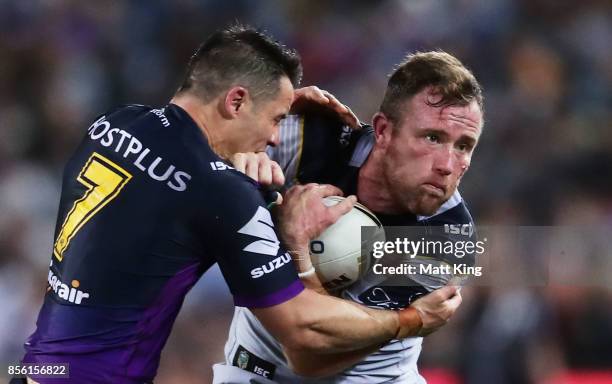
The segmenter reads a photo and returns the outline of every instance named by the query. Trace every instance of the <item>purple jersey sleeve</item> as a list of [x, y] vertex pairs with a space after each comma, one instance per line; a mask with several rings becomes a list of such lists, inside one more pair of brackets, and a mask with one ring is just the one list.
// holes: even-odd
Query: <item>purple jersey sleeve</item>
[[251, 308], [272, 306], [288, 300], [300, 293], [304, 288], [298, 276], [290, 255], [280, 241], [270, 212], [266, 207], [266, 203], [256, 184], [247, 177], [233, 170], [228, 170], [219, 186], [213, 222], [209, 224], [213, 230], [211, 240], [214, 244], [214, 254], [237, 305]]

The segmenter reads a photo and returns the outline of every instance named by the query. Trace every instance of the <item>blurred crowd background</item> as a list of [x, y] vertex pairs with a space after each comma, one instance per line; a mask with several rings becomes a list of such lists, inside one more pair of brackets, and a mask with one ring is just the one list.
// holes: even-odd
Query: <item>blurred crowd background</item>
[[[305, 70], [303, 85], [315, 84], [335, 94], [367, 122], [377, 109], [385, 88], [387, 75], [408, 51], [443, 49], [459, 57], [476, 75], [485, 89], [486, 124], [483, 137], [461, 189], [478, 224], [592, 226], [612, 235], [612, 7], [609, 0], [539, 0], [253, 1], [242, 0], [106, 1], [48, 0], [0, 1], [0, 368], [21, 358], [23, 341], [32, 332], [44, 291], [58, 204], [62, 167], [94, 117], [115, 105], [129, 103], [164, 105], [176, 89], [191, 53], [210, 32], [236, 20], [261, 27], [301, 53]], [[463, 290], [464, 304], [446, 328], [426, 339], [419, 367], [432, 383], [612, 383], [612, 275], [589, 283], [589, 269], [580, 269], [587, 275], [581, 284], [550, 284], [546, 286], [469, 287]], [[205, 383], [211, 380], [211, 363], [219, 361], [232, 311], [231, 298], [217, 270], [211, 270], [190, 294], [162, 356], [158, 383]], [[591, 247], [599, 258], [612, 258], [610, 247]], [[579, 267], [582, 251], [573, 255]]]

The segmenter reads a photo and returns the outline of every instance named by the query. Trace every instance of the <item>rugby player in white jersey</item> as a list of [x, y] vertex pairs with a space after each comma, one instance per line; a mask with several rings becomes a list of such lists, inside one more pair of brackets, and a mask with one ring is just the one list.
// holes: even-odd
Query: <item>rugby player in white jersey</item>
[[[322, 182], [337, 186], [346, 194], [355, 194], [362, 203], [375, 212], [384, 225], [442, 227], [446, 224], [473, 228], [473, 221], [465, 203], [456, 188], [468, 168], [483, 127], [483, 102], [481, 88], [473, 74], [454, 57], [444, 52], [428, 52], [409, 55], [392, 73], [380, 111], [374, 115], [372, 125], [352, 131], [336, 117], [318, 113], [304, 113], [300, 116], [292, 115], [282, 122], [281, 145], [268, 151], [275, 164], [261, 154], [241, 154], [234, 156], [235, 167], [263, 183], [282, 183], [287, 179], [286, 187], [298, 183]], [[328, 382], [333, 383], [424, 383], [416, 365], [421, 349], [422, 337], [394, 340], [377, 347], [339, 353], [313, 353], [282, 347], [264, 328], [248, 309], [237, 307], [225, 349], [226, 362], [214, 366], [214, 383]], [[441, 287], [440, 280], [423, 277], [412, 284], [395, 285], [382, 276], [371, 273], [341, 293], [343, 297], [376, 308], [400, 309], [417, 303], [430, 292]], [[306, 252], [292, 255], [300, 272], [311, 271], [312, 265]], [[324, 291], [316, 274], [302, 273], [302, 281], [310, 288]], [[302, 92], [310, 92], [323, 103], [339, 104], [332, 96], [312, 87]], [[445, 240], [456, 241], [457, 237], [447, 232]], [[473, 253], [464, 259], [475, 262]], [[466, 237], [474, 237], [471, 230]], [[344, 122], [351, 122], [345, 115]]]

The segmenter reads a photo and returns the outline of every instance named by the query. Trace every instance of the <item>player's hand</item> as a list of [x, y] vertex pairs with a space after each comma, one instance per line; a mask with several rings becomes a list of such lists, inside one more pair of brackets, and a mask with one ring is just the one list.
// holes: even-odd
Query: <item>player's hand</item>
[[334, 96], [330, 93], [315, 86], [308, 86], [310, 87], [299, 88], [294, 91], [294, 100], [290, 112], [298, 114], [308, 107], [314, 105], [323, 106], [336, 113], [341, 120], [347, 125], [354, 129], [360, 129], [359, 121], [356, 115], [351, 111], [349, 107], [343, 104]]
[[306, 271], [312, 267], [309, 254], [309, 242], [318, 236], [341, 217], [352, 209], [356, 201], [356, 196], [351, 196], [335, 205], [328, 207], [323, 204], [323, 197], [343, 195], [341, 190], [331, 185], [312, 184], [298, 185], [291, 188], [285, 193], [283, 205], [278, 207], [277, 216], [280, 234], [293, 257], [299, 271]]
[[237, 153], [231, 156], [230, 160], [235, 169], [245, 174], [261, 184], [265, 186], [279, 187], [284, 185], [285, 181], [285, 177], [279, 164], [269, 158], [265, 152], [250, 152], [248, 153]]
[[397, 337], [399, 339], [408, 337], [429, 335], [447, 323], [460, 305], [462, 301], [460, 291], [460, 287], [454, 286], [445, 286], [430, 293], [420, 298], [411, 304], [410, 307], [404, 309], [399, 312], [400, 322], [400, 328]]

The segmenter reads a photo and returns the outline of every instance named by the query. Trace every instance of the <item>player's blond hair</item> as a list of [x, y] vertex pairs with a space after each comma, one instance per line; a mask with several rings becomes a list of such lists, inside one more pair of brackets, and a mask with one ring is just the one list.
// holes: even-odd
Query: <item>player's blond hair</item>
[[428, 104], [435, 107], [440, 107], [452, 105], [467, 105], [475, 99], [483, 113], [483, 97], [481, 87], [472, 72], [463, 65], [457, 58], [443, 51], [432, 51], [428, 52], [419, 52], [408, 54], [405, 58], [394, 70], [390, 76], [384, 98], [379, 110], [396, 123], [402, 119], [402, 103], [429, 86], [434, 87], [434, 93], [441, 97], [435, 102]]

